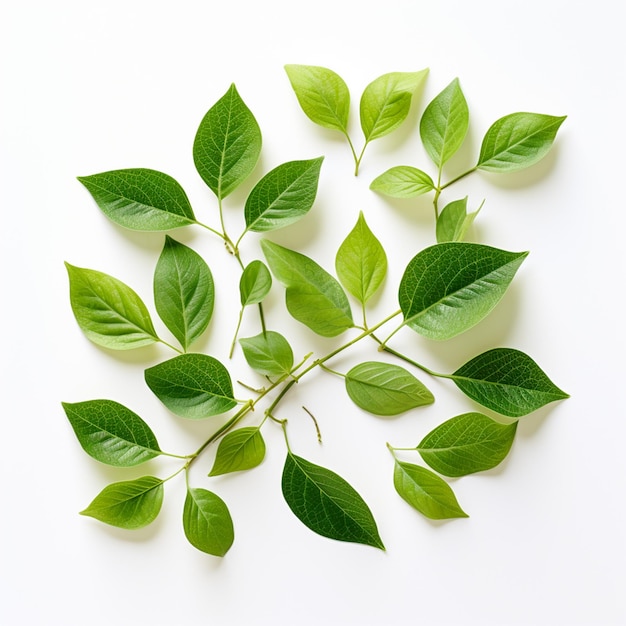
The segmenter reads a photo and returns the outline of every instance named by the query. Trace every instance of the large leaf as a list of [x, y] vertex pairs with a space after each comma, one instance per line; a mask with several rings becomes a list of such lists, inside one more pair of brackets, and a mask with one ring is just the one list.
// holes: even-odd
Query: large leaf
[[145, 370], [145, 380], [149, 387], [167, 408], [177, 415], [186, 418], [197, 419], [220, 414], [226, 412], [237, 404], [233, 396], [232, 382], [229, 373], [219, 361], [207, 355], [191, 353], [178, 356]]
[[467, 196], [464, 199], [451, 202], [444, 207], [437, 220], [436, 227], [436, 237], [438, 243], [462, 241], [478, 213], [478, 210], [469, 214], [467, 212]]
[[364, 544], [384, 549], [375, 521], [369, 508], [359, 494], [342, 478], [333, 472], [292, 454], [288, 453], [283, 470], [282, 483], [283, 496], [293, 513], [310, 529], [323, 536], [342, 541]]
[[521, 351], [509, 348], [497, 348], [488, 351], [472, 359], [457, 370], [451, 377], [459, 388], [468, 396], [485, 407], [507, 416], [518, 417], [525, 415], [551, 402], [570, 397], [555, 385], [541, 369], [533, 359]]
[[365, 88], [360, 101], [360, 115], [361, 125], [367, 143], [388, 134], [397, 128], [406, 118], [409, 112], [413, 94], [426, 77], [428, 68], [417, 72], [395, 72], [384, 74], [373, 81]]
[[396, 415], [414, 408], [433, 403], [434, 398], [430, 391], [416, 378], [405, 369], [396, 365], [380, 362], [365, 362], [354, 367], [345, 376], [345, 382], [347, 393], [356, 405], [367, 411], [377, 415], [387, 416]]
[[233, 84], [219, 101], [206, 113], [198, 128], [193, 145], [193, 156], [196, 169], [205, 182], [218, 198], [224, 198], [240, 185], [252, 172], [260, 156], [262, 141], [261, 131], [256, 120]]
[[390, 197], [403, 199], [416, 197], [429, 192], [435, 189], [434, 183], [431, 177], [423, 171], [411, 166], [395, 166], [386, 171], [373, 180], [369, 188]]
[[459, 243], [436, 244], [417, 254], [409, 263], [401, 280], [399, 291], [399, 301], [406, 324], [415, 331], [431, 339], [442, 340], [450, 338], [463, 332], [478, 323], [493, 309], [502, 297], [528, 252], [514, 253], [479, 244]]
[[187, 196], [178, 182], [168, 175], [154, 170], [142, 168], [133, 168], [106, 172], [77, 178], [91, 194], [99, 207], [107, 217], [117, 224], [129, 229], [143, 231], [162, 231], [178, 228], [195, 222], [195, 217]]
[[66, 263], [70, 285], [70, 302], [75, 317], [81, 329], [88, 339], [101, 346], [112, 349], [123, 350], [141, 347], [159, 341], [146, 306], [136, 292], [117, 279], [99, 271], [77, 267]]
[[384, 249], [367, 225], [362, 212], [360, 212], [356, 225], [341, 245], [337, 253], [335, 263], [337, 275], [343, 286], [363, 304], [371, 298], [381, 285], [385, 277], [387, 269], [387, 259]]
[[517, 427], [517, 422], [502, 424], [481, 413], [471, 412], [451, 418], [434, 429], [421, 441], [417, 448], [424, 461], [432, 468], [441, 474], [452, 477], [456, 477], [487, 470], [497, 466], [507, 455], [512, 445]]
[[264, 375], [271, 376], [281, 376], [289, 374], [293, 366], [294, 359], [291, 347], [287, 340], [280, 334], [274, 331], [267, 330], [253, 337], [239, 339], [246, 360], [252, 369]]
[[567, 116], [558, 117], [541, 114], [520, 112], [508, 115], [496, 121], [488, 130], [482, 142], [477, 168], [488, 171], [505, 172], [519, 170], [534, 164], [546, 155], [552, 145], [558, 130]]
[[137, 529], [148, 525], [156, 518], [161, 508], [163, 497], [163, 480], [152, 476], [146, 476], [132, 480], [110, 484], [101, 491], [85, 510], [81, 511], [81, 515], [89, 516], [110, 525], [126, 529]]
[[261, 240], [261, 246], [274, 276], [286, 287], [286, 301], [287, 309], [294, 318], [307, 326], [317, 334], [328, 337], [336, 336], [353, 326], [352, 314], [347, 297], [338, 281], [311, 259], [301, 254], [283, 247], [267, 240]]
[[271, 289], [272, 281], [271, 275], [267, 267], [262, 261], [254, 260], [245, 267], [242, 273], [239, 284], [240, 292], [240, 300], [243, 307], [253, 304], [260, 303], [267, 295]]
[[76, 403], [61, 403], [80, 444], [87, 454], [100, 462], [119, 467], [133, 467], [160, 455], [161, 451], [155, 436], [147, 424], [135, 413], [121, 404], [111, 400], [94, 400]]
[[265, 232], [285, 227], [299, 220], [311, 209], [317, 193], [320, 170], [323, 156], [315, 159], [300, 161], [291, 161], [278, 166], [263, 177], [255, 186], [247, 198], [244, 211], [246, 224], [246, 230], [257, 232]]
[[200, 551], [216, 556], [222, 557], [228, 552], [234, 540], [234, 532], [232, 519], [229, 511], [223, 500], [215, 494], [205, 489], [197, 488], [188, 488], [183, 511], [183, 526], [186, 537], [190, 543]]
[[206, 329], [212, 316], [214, 305], [214, 284], [211, 272], [205, 261], [192, 249], [166, 236], [164, 247], [157, 263], [154, 276], [154, 295], [157, 312], [167, 327], [181, 344], [185, 351]]
[[221, 440], [216, 453], [215, 462], [208, 476], [215, 476], [233, 472], [251, 469], [259, 465], [264, 460], [266, 447], [259, 427], [245, 427], [229, 432]]

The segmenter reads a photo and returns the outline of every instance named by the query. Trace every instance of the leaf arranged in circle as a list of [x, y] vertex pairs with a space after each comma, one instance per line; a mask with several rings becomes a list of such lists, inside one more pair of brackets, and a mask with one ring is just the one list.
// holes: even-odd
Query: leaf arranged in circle
[[294, 360], [292, 348], [288, 342], [281, 334], [274, 331], [267, 330], [253, 337], [240, 339], [239, 342], [242, 347], [245, 358], [250, 367], [261, 374], [269, 376], [281, 376], [289, 374], [293, 366]]
[[222, 557], [228, 552], [234, 540], [234, 530], [231, 515], [224, 501], [214, 493], [202, 488], [188, 488], [183, 511], [183, 526], [186, 538], [196, 549], [211, 555]]
[[221, 439], [217, 450], [215, 460], [209, 476], [215, 476], [233, 472], [251, 469], [259, 465], [264, 460], [266, 447], [259, 427], [243, 427], [230, 432]]

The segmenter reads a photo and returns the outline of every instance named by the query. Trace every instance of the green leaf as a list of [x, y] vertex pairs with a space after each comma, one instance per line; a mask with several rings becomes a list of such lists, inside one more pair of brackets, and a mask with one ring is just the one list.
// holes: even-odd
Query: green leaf
[[513, 443], [518, 423], [502, 424], [481, 413], [471, 412], [454, 417], [444, 422], [428, 434], [416, 448], [424, 460], [432, 469], [446, 476], [457, 477], [491, 469], [499, 464], [507, 455]]
[[190, 353], [178, 356], [145, 370], [145, 379], [148, 386], [167, 408], [177, 415], [185, 418], [196, 419], [217, 415], [225, 412], [234, 407], [237, 403], [233, 396], [232, 382], [229, 373], [219, 361], [207, 355]]
[[272, 281], [271, 275], [266, 265], [261, 260], [254, 260], [245, 267], [241, 276], [239, 285], [241, 305], [246, 306], [259, 303], [265, 298], [271, 289]]
[[326, 128], [335, 129], [347, 134], [348, 121], [350, 104], [350, 95], [347, 85], [339, 75], [327, 68], [316, 66], [290, 64], [285, 66], [286, 73], [300, 105], [305, 113], [313, 122]]
[[125, 350], [141, 347], [159, 341], [146, 306], [136, 292], [119, 280], [99, 271], [77, 267], [65, 263], [68, 272], [70, 285], [70, 302], [75, 317], [82, 331], [93, 342], [108, 349]]
[[470, 214], [467, 213], [467, 196], [464, 199], [451, 202], [443, 208], [437, 220], [436, 227], [436, 237], [438, 243], [454, 242], [463, 240], [469, 228], [473, 222], [479, 211], [478, 210]]
[[144, 527], [154, 521], [160, 511], [163, 498], [163, 480], [152, 476], [146, 476], [132, 480], [110, 484], [101, 491], [85, 510], [81, 511], [81, 515], [89, 516], [110, 525], [126, 529], [136, 529]]
[[409, 112], [412, 98], [415, 91], [425, 79], [428, 73], [428, 68], [417, 72], [396, 72], [385, 74], [374, 80], [365, 89], [360, 100], [360, 119], [366, 142], [385, 136], [397, 128], [406, 118]]
[[161, 319], [180, 343], [185, 351], [206, 329], [212, 316], [214, 305], [214, 283], [210, 269], [199, 254], [166, 235], [164, 247], [156, 266], [154, 277], [154, 293], [156, 309]]
[[223, 199], [233, 191], [251, 174], [259, 159], [262, 143], [261, 131], [255, 118], [240, 96], [233, 83], [225, 94], [206, 114], [199, 125], [193, 146], [193, 156], [196, 169], [204, 181], [218, 198]]
[[246, 225], [246, 231], [265, 232], [285, 227], [299, 220], [311, 209], [317, 193], [320, 170], [323, 157], [310, 160], [288, 162], [278, 166], [267, 174], [255, 185], [247, 199], [244, 210]]
[[155, 436], [147, 424], [135, 412], [112, 400], [94, 400], [76, 403], [61, 403], [80, 444], [87, 454], [99, 461], [112, 466], [123, 467], [136, 466], [160, 455], [161, 451]]
[[551, 402], [568, 398], [568, 394], [557, 387], [540, 368], [534, 360], [523, 352], [509, 348], [497, 348], [488, 351], [472, 359], [457, 370], [451, 377], [462, 392], [482, 405], [501, 414], [512, 417], [521, 417]]
[[558, 117], [541, 114], [520, 112], [508, 115], [496, 121], [488, 130], [483, 140], [477, 165], [478, 169], [497, 172], [507, 172], [519, 170], [534, 164], [546, 155], [550, 148], [560, 127], [567, 116]]
[[420, 122], [420, 135], [426, 151], [439, 170], [460, 147], [464, 140], [469, 126], [469, 113], [467, 104], [457, 77], [426, 107]]
[[409, 166], [397, 166], [391, 168], [373, 180], [370, 186], [372, 190], [393, 198], [403, 199], [416, 197], [429, 192], [435, 189], [434, 183], [429, 175], [419, 169]]
[[381, 244], [368, 227], [362, 212], [360, 212], [356, 225], [341, 245], [337, 253], [335, 264], [337, 275], [345, 289], [364, 304], [374, 295], [384, 280], [387, 269], [387, 260], [385, 252]]
[[430, 391], [416, 378], [405, 369], [396, 365], [380, 362], [365, 362], [354, 367], [345, 376], [345, 382], [347, 393], [357, 406], [376, 415], [388, 416], [396, 415], [414, 408], [433, 403], [434, 398]]
[[466, 513], [462, 510], [450, 486], [441, 478], [426, 468], [396, 460], [394, 471], [394, 485], [399, 495], [415, 509], [426, 517], [437, 520], [464, 517], [468, 517]]
[[280, 376], [288, 374], [293, 366], [294, 359], [291, 347], [287, 340], [280, 333], [268, 330], [253, 337], [240, 339], [239, 342], [242, 347], [245, 358], [250, 367], [261, 374], [269, 376]]
[[409, 263], [401, 280], [399, 292], [399, 301], [406, 324], [415, 331], [430, 339], [445, 340], [462, 333], [482, 320], [498, 304], [528, 252], [514, 253], [479, 244], [457, 242], [437, 244], [418, 253]]
[[264, 460], [266, 447], [259, 427], [245, 427], [230, 432], [222, 438], [218, 447], [214, 464], [208, 476], [215, 476], [233, 472], [251, 469], [259, 465]]
[[77, 178], [90, 193], [103, 213], [116, 224], [129, 229], [141, 231], [162, 231], [178, 228], [195, 222], [195, 217], [187, 196], [178, 182], [168, 175], [154, 170], [142, 168], [133, 168], [106, 172]]
[[309, 528], [320, 535], [341, 541], [359, 543], [379, 548], [384, 550], [375, 521], [369, 508], [360, 495], [342, 478], [333, 472], [292, 454], [288, 453], [283, 471], [282, 482], [282, 491], [287, 504], [298, 519]]
[[261, 245], [271, 270], [276, 278], [286, 287], [286, 301], [287, 309], [293, 317], [321, 336], [335, 337], [353, 326], [352, 314], [347, 297], [337, 280], [329, 274], [310, 258], [267, 240], [262, 240]]
[[215, 494], [207, 490], [199, 488], [188, 488], [183, 511], [183, 526], [186, 538], [194, 547], [203, 552], [216, 556], [222, 557], [228, 552], [234, 540], [234, 532], [232, 519], [229, 511], [223, 500]]

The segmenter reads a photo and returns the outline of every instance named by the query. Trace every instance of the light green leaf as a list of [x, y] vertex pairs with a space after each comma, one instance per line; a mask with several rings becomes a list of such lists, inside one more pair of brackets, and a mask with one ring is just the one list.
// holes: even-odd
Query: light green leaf
[[467, 213], [467, 196], [464, 199], [451, 202], [443, 208], [437, 220], [436, 227], [436, 237], [438, 243], [462, 241], [478, 213], [480, 209], [470, 214]]
[[341, 131], [343, 134], [347, 134], [348, 121], [350, 104], [350, 95], [347, 85], [339, 75], [327, 68], [316, 66], [290, 64], [285, 66], [286, 73], [300, 105], [307, 116], [315, 123], [324, 127]]
[[199, 488], [188, 488], [183, 511], [183, 526], [186, 538], [196, 549], [214, 556], [222, 557], [228, 552], [234, 540], [234, 530], [231, 515], [224, 501], [217, 495], [207, 490]]
[[261, 260], [254, 260], [245, 267], [241, 276], [239, 285], [241, 305], [244, 307], [250, 305], [260, 303], [267, 295], [271, 289], [272, 281], [271, 275], [266, 265]]
[[429, 192], [435, 189], [434, 183], [430, 176], [424, 172], [416, 168], [409, 166], [397, 166], [391, 168], [373, 180], [370, 186], [372, 190], [393, 198], [403, 199], [416, 197]]
[[284, 498], [292, 511], [300, 521], [313, 531], [323, 536], [342, 541], [358, 543], [384, 549], [375, 521], [369, 508], [358, 493], [342, 478], [333, 472], [292, 454], [288, 453], [283, 471], [282, 482], [282, 490]]
[[511, 114], [497, 120], [488, 130], [483, 140], [477, 165], [478, 169], [497, 172], [507, 172], [519, 170], [534, 164], [546, 155], [552, 145], [558, 130], [567, 116], [558, 117], [541, 114], [520, 112]]
[[126, 529], [137, 529], [147, 526], [157, 517], [162, 505], [163, 495], [163, 480], [152, 476], [146, 476], [132, 480], [110, 484], [101, 491], [85, 510], [81, 511], [81, 515], [89, 516], [110, 525]]
[[123, 467], [136, 466], [160, 455], [161, 451], [155, 436], [147, 424], [134, 412], [122, 405], [111, 400], [94, 400], [76, 403], [61, 403], [80, 444], [87, 454], [99, 461], [112, 466]]
[[456, 371], [451, 377], [462, 392], [482, 405], [501, 414], [513, 417], [523, 416], [551, 402], [568, 398], [569, 396], [554, 384], [531, 357], [520, 351], [509, 348], [497, 348], [488, 351], [472, 359]]
[[264, 375], [271, 376], [280, 376], [288, 374], [293, 366], [293, 353], [290, 344], [282, 335], [274, 331], [267, 330], [258, 335], [248, 338], [239, 339], [246, 360], [252, 369]]
[[469, 113], [467, 103], [460, 87], [459, 81], [457, 77], [426, 107], [420, 122], [420, 135], [426, 151], [439, 170], [460, 147], [464, 140], [469, 126]]
[[196, 169], [204, 181], [218, 198], [223, 199], [233, 191], [251, 174], [259, 159], [262, 143], [261, 131], [255, 118], [239, 94], [233, 83], [226, 93], [206, 114], [200, 124], [193, 145], [193, 156]]
[[345, 289], [359, 300], [363, 304], [371, 298], [381, 285], [384, 280], [387, 269], [387, 260], [385, 252], [381, 244], [368, 227], [362, 212], [360, 212], [356, 225], [341, 245], [337, 253], [335, 264], [337, 275]]
[[146, 306], [136, 292], [119, 280], [99, 271], [76, 267], [66, 263], [70, 285], [70, 302], [75, 317], [81, 329], [90, 340], [99, 345], [110, 349], [125, 350], [141, 347], [159, 341]]
[[441, 478], [426, 468], [396, 460], [394, 471], [394, 485], [399, 495], [415, 509], [426, 517], [437, 520], [464, 517], [468, 517], [466, 513], [462, 510], [450, 486]]
[[157, 263], [154, 276], [154, 293], [156, 309], [161, 319], [180, 343], [184, 351], [206, 330], [212, 316], [214, 305], [214, 284], [211, 272], [204, 260], [192, 249], [166, 236], [164, 247]]
[[454, 417], [444, 422], [428, 434], [416, 448], [424, 460], [432, 469], [446, 476], [457, 477], [491, 469], [503, 461], [512, 446], [518, 423], [502, 424], [480, 413], [472, 412]]
[[215, 476], [233, 472], [251, 469], [259, 465], [264, 460], [266, 447], [259, 427], [245, 427], [230, 432], [222, 438], [218, 447], [214, 464], [208, 476]]
[[192, 419], [203, 418], [223, 413], [234, 407], [237, 403], [233, 396], [232, 382], [229, 373], [219, 361], [207, 355], [191, 353], [178, 356], [145, 370], [145, 379], [148, 386], [167, 408], [179, 416]]
[[307, 214], [313, 204], [317, 193], [320, 170], [323, 156], [315, 159], [302, 161], [291, 161], [278, 166], [267, 174], [255, 185], [247, 199], [244, 210], [246, 225], [246, 231], [265, 232], [282, 228], [297, 221]]
[[425, 79], [428, 73], [428, 68], [417, 72], [395, 72], [382, 75], [370, 83], [363, 92], [360, 103], [360, 115], [361, 125], [367, 142], [374, 140], [388, 134], [397, 128], [406, 118], [409, 112], [413, 94]]
[[154, 170], [142, 168], [133, 168], [106, 172], [77, 178], [90, 193], [103, 213], [116, 224], [129, 229], [141, 231], [162, 231], [178, 228], [195, 222], [195, 217], [187, 196], [178, 182], [168, 175]]
[[418, 253], [409, 263], [401, 280], [399, 292], [399, 301], [406, 325], [427, 338], [439, 340], [449, 339], [465, 331], [483, 319], [499, 302], [528, 252], [514, 253], [479, 244], [457, 242], [437, 244]]
[[417, 407], [433, 403], [434, 398], [430, 391], [416, 378], [404, 368], [383, 362], [365, 362], [354, 367], [345, 376], [345, 382], [347, 393], [357, 406], [376, 415], [387, 416], [396, 415]]
[[329, 274], [310, 258], [267, 240], [262, 240], [261, 245], [271, 270], [276, 278], [286, 287], [286, 306], [292, 316], [318, 334], [327, 337], [335, 337], [353, 326], [352, 314], [347, 297], [337, 280]]

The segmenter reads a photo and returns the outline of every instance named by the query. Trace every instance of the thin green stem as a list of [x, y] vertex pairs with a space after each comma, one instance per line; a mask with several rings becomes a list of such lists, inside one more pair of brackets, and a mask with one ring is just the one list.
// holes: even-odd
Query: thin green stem
[[328, 372], [339, 377], [341, 377], [346, 378], [345, 374], [342, 373], [332, 369], [322, 363], [318, 364], [323, 370]]
[[460, 180], [477, 170], [477, 165], [458, 176], [444, 184], [440, 186], [440, 190], [443, 190]]
[[224, 234], [203, 223], [196, 220], [195, 224], [203, 228], [204, 228], [213, 234], [224, 240], [225, 240]]
[[169, 343], [157, 337], [158, 342], [159, 342], [171, 349], [179, 354], [183, 354], [185, 352], [184, 351]]
[[[356, 151], [348, 133], [347, 130], [343, 130], [343, 134], [344, 134], [348, 142], [354, 160], [355, 166], [355, 176], [358, 176], [358, 172], [360, 161], [360, 157], [362, 159], [363, 151], [361, 153], [361, 157], [357, 156]], [[363, 150], [365, 149], [364, 146]]]
[[[360, 165], [362, 159], [366, 148], [368, 144], [368, 141], [366, 141], [357, 159], [356, 154], [355, 155], [355, 176], [358, 176], [359, 169]], [[354, 149], [353, 152], [354, 154]]]
[[229, 353], [229, 358], [233, 359], [232, 358], [234, 351], [239, 331], [242, 321], [245, 306], [242, 306], [240, 310], [237, 324], [233, 339], [231, 345]]

